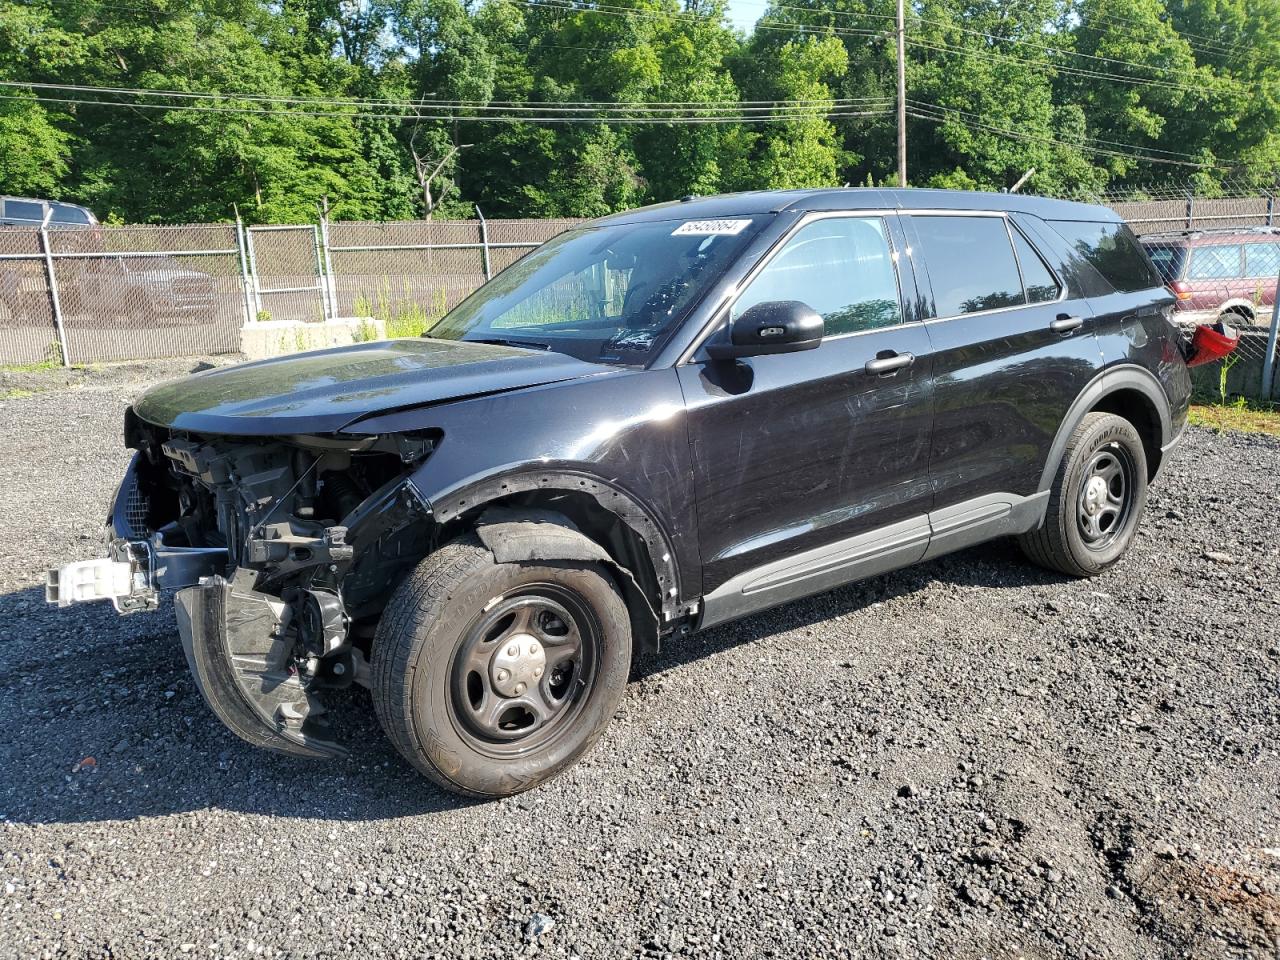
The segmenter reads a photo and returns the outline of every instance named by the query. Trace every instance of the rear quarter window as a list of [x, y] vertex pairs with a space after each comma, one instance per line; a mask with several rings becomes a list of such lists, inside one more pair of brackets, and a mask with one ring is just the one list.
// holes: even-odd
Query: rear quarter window
[[1118, 292], [1131, 292], [1163, 286], [1164, 281], [1127, 226], [1120, 222], [1063, 221], [1048, 221], [1052, 228], [1062, 236], [1076, 253], [1098, 271]]
[[51, 218], [52, 222], [64, 224], [87, 225], [91, 222], [85, 209], [69, 205], [56, 203], [52, 205], [53, 212]]
[[1250, 278], [1275, 278], [1280, 271], [1280, 244], [1273, 242], [1256, 242], [1244, 244], [1246, 267], [1245, 275]]

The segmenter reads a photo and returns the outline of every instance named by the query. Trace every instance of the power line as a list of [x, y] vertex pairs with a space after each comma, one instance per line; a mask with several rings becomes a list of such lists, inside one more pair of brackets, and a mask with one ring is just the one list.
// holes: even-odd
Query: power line
[[1039, 142], [1121, 159], [1202, 169], [1230, 169], [1225, 165], [1192, 162], [1173, 159], [1150, 157], [1091, 146], [1081, 143], [1074, 143], [1050, 137], [1032, 135], [941, 113], [924, 112], [924, 109], [918, 107], [908, 114], [916, 119], [934, 122], [954, 121], [972, 129], [980, 129], [997, 133], [1016, 139], [1032, 142]]
[[[302, 117], [317, 117], [356, 120], [360, 119], [427, 120], [520, 123], [671, 124], [742, 124], [784, 122], [810, 118], [814, 113], [792, 113], [780, 115], [744, 116], [725, 115], [699, 116], [626, 117], [620, 116], [522, 116], [494, 115], [486, 116], [401, 114], [361, 112], [345, 112], [288, 108], [278, 110], [246, 107], [158, 104], [33, 95], [27, 98], [14, 94], [0, 94], [0, 99], [15, 100], [35, 100], [39, 102], [134, 109], [245, 115], [259, 115], [277, 118]], [[823, 118], [842, 118], [882, 115], [883, 110], [833, 110], [820, 113]]]
[[[1098, 20], [1104, 22], [1112, 21], [1117, 23], [1143, 27], [1150, 27], [1149, 22], [1108, 11], [1104, 13], [1093, 12], [1087, 19], [1082, 18], [1082, 24], [1086, 24], [1092, 20]], [[1230, 53], [1234, 52], [1229, 46], [1213, 38], [1182, 30], [1170, 21], [1159, 21], [1169, 26], [1180, 36], [1187, 38], [1192, 38], [1206, 45], [1218, 48], [1223, 53]]]
[[740, 110], [746, 111], [801, 110], [823, 105], [844, 106], [866, 103], [889, 102], [890, 96], [785, 100], [691, 101], [639, 101], [632, 103], [613, 101], [556, 101], [537, 103], [522, 101], [441, 100], [434, 98], [400, 100], [377, 98], [334, 98], [268, 95], [264, 94], [81, 85], [23, 81], [0, 81], [0, 87], [40, 89], [62, 92], [142, 96], [197, 100], [235, 100], [292, 105], [316, 105], [345, 106], [360, 109], [367, 107], [390, 107], [471, 110], [562, 112], [688, 112], [693, 109]]
[[[1095, 137], [1084, 137], [1084, 141], [1168, 155], [1174, 157], [1179, 157], [1194, 161], [1197, 155], [1179, 151], [1171, 151], [1153, 147], [1135, 145], [1123, 142], [1113, 141]], [[948, 113], [962, 114], [966, 116], [980, 119], [986, 115], [954, 107], [933, 104], [923, 101], [911, 99], [908, 103], [917, 108]]]
[[996, 58], [1024, 64], [1039, 69], [1053, 70], [1067, 75], [1111, 80], [1137, 86], [1149, 86], [1202, 94], [1205, 87], [1179, 84], [1148, 78], [1138, 78], [1117, 74], [1089, 70], [1020, 57], [1015, 55], [992, 50], [976, 51], [953, 45], [932, 43], [908, 38], [907, 43], [915, 47], [972, 58]]
[[1184, 75], [1184, 71], [1173, 68], [1102, 56], [1036, 43], [1029, 39], [1010, 38], [927, 18], [920, 18], [921, 22], [928, 23], [967, 34], [1014, 45], [1025, 46], [1044, 51], [1050, 54], [1062, 56], [1072, 56], [1090, 60], [1176, 75]]

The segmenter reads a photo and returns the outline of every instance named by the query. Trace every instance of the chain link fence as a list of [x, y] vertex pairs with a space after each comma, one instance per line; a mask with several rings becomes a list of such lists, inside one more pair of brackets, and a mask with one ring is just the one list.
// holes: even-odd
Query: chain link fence
[[377, 316], [389, 320], [418, 316], [433, 318], [444, 314], [487, 280], [542, 243], [583, 221], [575, 220], [519, 220], [479, 221], [340, 222], [327, 225], [326, 232], [335, 307], [342, 316]]
[[52, 224], [40, 229], [0, 227], [0, 365], [67, 364], [238, 352], [243, 325], [275, 319], [311, 323], [342, 317], [379, 317], [395, 333], [398, 322], [419, 327], [444, 313], [494, 274], [580, 220], [529, 220], [481, 221], [424, 221], [242, 227], [236, 223], [180, 226], [69, 227]]
[[[414, 334], [539, 244], [582, 222], [577, 220], [484, 220], [463, 221], [343, 222], [280, 226], [201, 225], [171, 226], [0, 228], [0, 364], [74, 363], [236, 352], [242, 326], [269, 319], [310, 323], [339, 318], [378, 318], [391, 336]], [[1145, 189], [1076, 198], [1108, 205], [1127, 221], [1143, 241], [1179, 298], [1175, 317], [1188, 326], [1223, 317], [1241, 330], [1241, 346], [1227, 360], [1195, 373], [1201, 395], [1267, 397], [1276, 350], [1272, 319], [1280, 261], [1280, 233], [1274, 196], [1241, 187], [1239, 196], [1202, 197], [1181, 189]]]

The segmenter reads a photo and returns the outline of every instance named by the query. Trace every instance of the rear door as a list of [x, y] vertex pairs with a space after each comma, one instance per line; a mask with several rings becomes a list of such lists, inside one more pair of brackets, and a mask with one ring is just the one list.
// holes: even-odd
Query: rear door
[[[981, 514], [983, 497], [997, 514], [1018, 508], [1020, 498], [1034, 496], [1051, 444], [1068, 408], [1102, 364], [1090, 308], [1080, 292], [1069, 289], [1059, 263], [1050, 267], [1051, 257], [1004, 214], [968, 212], [913, 214], [908, 221], [918, 276], [927, 280], [929, 319], [927, 323], [934, 349], [935, 420], [930, 469], [935, 495], [935, 508], [943, 519], [954, 509], [981, 524], [993, 518]], [[946, 547], [947, 524], [935, 518], [938, 531], [936, 550]]]
[[[824, 317], [827, 334], [816, 350], [726, 362], [699, 355], [679, 369], [687, 406], [693, 454], [707, 624], [830, 587], [866, 573], [868, 562], [908, 563], [922, 556], [928, 540], [927, 515], [931, 497], [927, 473], [931, 420], [931, 352], [928, 333], [915, 315], [915, 288], [893, 214], [814, 215], [797, 226], [747, 282], [729, 311], [735, 317], [757, 302], [802, 300]], [[894, 535], [879, 545], [860, 540], [892, 526]]]

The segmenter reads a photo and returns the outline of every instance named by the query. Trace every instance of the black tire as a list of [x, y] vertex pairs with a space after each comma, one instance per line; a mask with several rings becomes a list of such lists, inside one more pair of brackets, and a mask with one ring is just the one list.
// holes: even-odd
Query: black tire
[[[1041, 527], [1017, 538], [1022, 551], [1036, 564], [1075, 577], [1094, 577], [1106, 571], [1124, 555], [1133, 539], [1146, 502], [1148, 478], [1147, 460], [1141, 439], [1131, 422], [1112, 414], [1095, 412], [1087, 414], [1071, 434], [1052, 484], [1045, 519]], [[1108, 457], [1123, 475], [1118, 483], [1123, 504], [1108, 518], [1118, 484], [1104, 475], [1110, 467], [1094, 470], [1093, 465], [1106, 463]], [[1096, 496], [1104, 484], [1107, 492]], [[1090, 482], [1095, 495], [1090, 498]]]
[[[373, 702], [380, 722], [395, 747], [414, 767], [447, 790], [482, 799], [505, 796], [527, 790], [565, 771], [593, 745], [616, 711], [628, 677], [631, 658], [630, 618], [624, 602], [607, 569], [595, 563], [547, 561], [499, 564], [473, 534], [448, 543], [422, 561], [393, 594], [376, 631], [371, 660]], [[497, 658], [511, 640], [543, 652], [544, 662], [535, 679], [514, 688], [527, 696], [509, 700], [499, 689], [499, 680], [512, 683], [512, 672], [533, 671], [535, 661], [524, 658], [506, 672]], [[564, 677], [550, 655], [565, 637], [577, 636], [581, 650]], [[541, 631], [557, 623], [567, 631], [561, 638]], [[494, 710], [505, 701], [512, 705], [504, 712]], [[509, 610], [513, 626], [502, 626]], [[518, 722], [533, 726], [524, 733]], [[482, 658], [490, 667], [475, 667]]]

